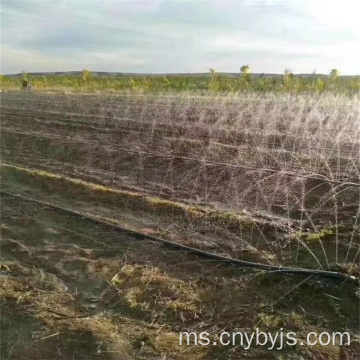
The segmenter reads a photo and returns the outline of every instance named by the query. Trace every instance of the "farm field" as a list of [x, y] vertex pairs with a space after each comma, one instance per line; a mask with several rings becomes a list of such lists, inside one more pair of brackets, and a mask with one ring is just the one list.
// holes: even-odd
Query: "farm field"
[[[176, 94], [159, 95], [59, 94], [8, 92], [1, 95], [1, 177], [2, 193], [1, 287], [3, 343], [6, 359], [143, 359], [359, 359], [359, 292], [356, 280], [360, 274], [360, 109], [358, 96], [257, 93], [200, 96]], [[179, 331], [192, 331], [218, 334], [222, 331], [251, 331], [255, 326], [270, 332], [285, 328], [303, 339], [309, 331], [350, 331], [353, 340], [350, 346], [297, 346], [281, 350], [270, 350], [263, 346], [248, 349], [238, 346], [179, 346]], [[258, 264], [260, 268], [229, 264], [139, 237], [133, 232], [116, 230], [111, 224], [220, 256]], [[265, 270], [260, 265], [337, 272], [339, 279]], [[82, 216], [65, 212], [64, 208], [79, 212]], [[110, 224], [91, 221], [88, 216]], [[58, 206], [51, 207], [31, 199]]]

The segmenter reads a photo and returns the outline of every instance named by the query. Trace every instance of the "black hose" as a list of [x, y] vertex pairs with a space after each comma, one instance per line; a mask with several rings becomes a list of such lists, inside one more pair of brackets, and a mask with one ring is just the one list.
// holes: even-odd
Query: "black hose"
[[235, 259], [230, 258], [191, 247], [150, 235], [146, 234], [104, 221], [92, 216], [86, 215], [82, 213], [66, 208], [31, 198], [1, 190], [0, 194], [9, 196], [27, 201], [33, 202], [44, 206], [86, 219], [94, 223], [100, 224], [115, 229], [115, 230], [128, 233], [139, 239], [145, 239], [161, 243], [174, 248], [196, 254], [200, 256], [234, 265], [255, 268], [278, 273], [309, 275], [319, 276], [320, 277], [354, 281], [358, 284], [360, 283], [360, 279], [344, 273], [323, 270], [296, 268], [284, 267], [258, 263]]

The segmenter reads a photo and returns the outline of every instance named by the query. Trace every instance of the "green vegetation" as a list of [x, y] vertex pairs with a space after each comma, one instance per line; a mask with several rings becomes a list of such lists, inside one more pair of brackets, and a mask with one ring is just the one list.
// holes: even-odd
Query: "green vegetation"
[[251, 81], [250, 70], [250, 66], [248, 65], [243, 65], [240, 69], [240, 70], [242, 74], [242, 76], [245, 80], [245, 81], [249, 82]]
[[340, 75], [340, 73], [338, 69], [332, 69], [330, 73], [330, 79], [333, 80], [337, 79]]
[[327, 91], [350, 94], [360, 92], [360, 77], [348, 77], [340, 76], [339, 70], [333, 68], [328, 76], [321, 75], [301, 76], [293, 74], [291, 70], [286, 69], [283, 76], [276, 75], [272, 76], [263, 74], [250, 74], [250, 65], [245, 65], [240, 68], [240, 74], [230, 75], [218, 73], [212, 68], [208, 74], [190, 75], [172, 75], [166, 76], [148, 75], [131, 77], [127, 75], [121, 76], [98, 76], [85, 69], [78, 75], [31, 75], [24, 73], [21, 77], [0, 76], [1, 90], [15, 90], [20, 89], [25, 78], [37, 91], [54, 91], [95, 92], [106, 91], [110, 92], [121, 91], [150, 92], [162, 92], [169, 91], [176, 92], [185, 91], [194, 92], [233, 93], [246, 91], [267, 92], [289, 92], [293, 93], [314, 92], [322, 92]]
[[306, 233], [299, 233], [298, 236], [302, 239], [309, 242], [320, 242], [323, 240], [325, 240], [330, 239], [335, 237], [335, 229], [330, 228], [326, 228], [322, 230], [321, 231], [308, 234]]

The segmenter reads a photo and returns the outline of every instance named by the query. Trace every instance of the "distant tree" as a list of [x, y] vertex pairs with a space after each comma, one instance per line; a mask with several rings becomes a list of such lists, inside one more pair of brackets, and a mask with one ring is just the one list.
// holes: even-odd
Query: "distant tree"
[[250, 66], [248, 65], [244, 65], [240, 68], [240, 72], [241, 72], [243, 77], [246, 81], [250, 81], [251, 79], [250, 70]]
[[284, 73], [285, 78], [290, 78], [290, 79], [295, 77], [295, 76], [292, 71], [292, 69], [286, 69], [285, 68]]
[[250, 72], [250, 66], [248, 65], [243, 65], [240, 69], [241, 73], [245, 75], [246, 74]]
[[333, 80], [337, 79], [340, 75], [340, 71], [339, 70], [334, 68], [334, 70], [333, 68], [330, 72], [330, 79]]
[[27, 89], [29, 85], [29, 81], [27, 72], [26, 71], [22, 71], [21, 84], [23, 90], [26, 90]]
[[91, 75], [91, 71], [86, 69], [83, 69], [82, 76], [83, 80], [86, 81], [90, 79], [92, 74]]
[[294, 90], [298, 87], [299, 83], [300, 82], [296, 81], [295, 76], [292, 71], [291, 69], [286, 69], [284, 70], [283, 81], [284, 89], [287, 91], [292, 90], [290, 89]]

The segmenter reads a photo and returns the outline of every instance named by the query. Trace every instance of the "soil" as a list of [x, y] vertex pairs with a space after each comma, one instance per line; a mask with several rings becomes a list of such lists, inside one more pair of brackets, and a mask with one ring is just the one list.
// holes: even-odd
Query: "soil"
[[[344, 178], [325, 179], [296, 177], [299, 167], [310, 166], [301, 144], [285, 134], [266, 134], [256, 141], [256, 136], [242, 129], [220, 127], [211, 131], [199, 121], [216, 124], [218, 113], [198, 113], [196, 109], [181, 111], [181, 107], [150, 98], [74, 96], [6, 93], [2, 98], [2, 189], [69, 208], [107, 220], [125, 227], [223, 255], [252, 261], [317, 268], [318, 264], [299, 241], [306, 245], [326, 269], [326, 264], [358, 276], [359, 236], [359, 187], [350, 185], [357, 181], [355, 169], [346, 160], [346, 156], [357, 150], [358, 144], [343, 144], [344, 159], [336, 162]], [[353, 283], [312, 277], [278, 274], [227, 265], [132, 236], [50, 208], [3, 195], [1, 217], [1, 354], [3, 359], [39, 360], [56, 359], [321, 359], [359, 359], [359, 290]], [[253, 331], [255, 326], [273, 333], [281, 328], [296, 332], [298, 340], [303, 340], [309, 331], [350, 331], [351, 346], [293, 346], [280, 351], [257, 346], [246, 350], [240, 346], [179, 346], [179, 331], [206, 331], [214, 335], [226, 331]], [[185, 218], [178, 216], [176, 211], [186, 205]], [[238, 215], [242, 219], [239, 226], [230, 226]], [[166, 111], [171, 125], [159, 118]], [[285, 175], [279, 165], [291, 163]], [[255, 154], [248, 154], [255, 141], [258, 146]], [[265, 191], [267, 187], [277, 189], [271, 194]], [[336, 265], [335, 253], [342, 261]], [[215, 217], [224, 223], [211, 221]], [[322, 165], [317, 164], [318, 176]]]

